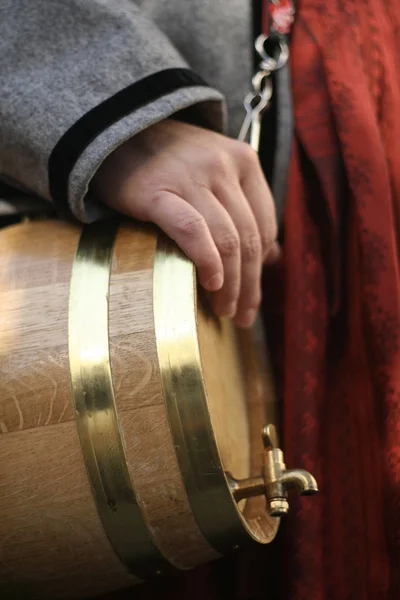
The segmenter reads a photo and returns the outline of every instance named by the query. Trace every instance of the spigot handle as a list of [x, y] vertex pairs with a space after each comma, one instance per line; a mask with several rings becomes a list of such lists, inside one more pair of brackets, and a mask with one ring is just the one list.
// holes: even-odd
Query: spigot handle
[[237, 480], [230, 474], [226, 474], [231, 491], [237, 502], [243, 499], [265, 494], [269, 515], [277, 517], [283, 516], [289, 512], [289, 504], [287, 498], [289, 489], [294, 488], [302, 495], [311, 495], [317, 493], [318, 489], [317, 483], [314, 477], [306, 471], [301, 469], [286, 469], [282, 450], [280, 449], [276, 427], [272, 424], [268, 424], [263, 429], [262, 434], [264, 446], [264, 458], [263, 471], [261, 475], [243, 480]]
[[273, 448], [279, 448], [279, 440], [277, 431], [275, 425], [271, 424], [267, 424], [263, 429], [262, 435], [263, 439], [264, 446], [266, 449]]

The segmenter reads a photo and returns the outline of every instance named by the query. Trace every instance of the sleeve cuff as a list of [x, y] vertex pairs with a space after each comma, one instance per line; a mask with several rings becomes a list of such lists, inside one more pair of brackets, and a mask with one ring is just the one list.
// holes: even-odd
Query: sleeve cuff
[[192, 121], [194, 116], [197, 123], [220, 132], [226, 129], [226, 112], [223, 96], [217, 91], [211, 88], [199, 77], [188, 69], [167, 69], [145, 78], [122, 90], [81, 117], [61, 138], [50, 155], [49, 164], [49, 183], [51, 195], [57, 206], [62, 210], [69, 209], [77, 219], [83, 222], [92, 222], [109, 216], [111, 211], [94, 199], [88, 191], [90, 181], [101, 164], [110, 153], [120, 145], [151, 125], [189, 108]]

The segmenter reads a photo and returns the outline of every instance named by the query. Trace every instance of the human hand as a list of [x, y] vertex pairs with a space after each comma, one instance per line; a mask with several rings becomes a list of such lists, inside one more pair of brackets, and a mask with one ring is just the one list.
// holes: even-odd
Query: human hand
[[262, 172], [257, 155], [249, 145], [210, 131], [174, 120], [165, 120], [146, 129], [116, 149], [103, 163], [93, 178], [92, 189], [101, 201], [112, 208], [142, 221], [155, 223], [174, 241], [196, 265], [200, 284], [212, 294], [212, 307], [217, 315], [232, 317], [238, 326], [247, 327], [253, 324], [261, 298], [261, 272], [263, 262], [275, 260], [279, 253], [275, 210], [271, 194]]

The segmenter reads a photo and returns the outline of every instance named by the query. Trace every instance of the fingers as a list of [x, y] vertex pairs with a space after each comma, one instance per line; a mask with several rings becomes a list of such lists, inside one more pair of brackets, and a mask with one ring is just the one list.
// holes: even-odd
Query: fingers
[[224, 275], [224, 282], [222, 287], [212, 295], [212, 306], [215, 313], [220, 316], [227, 316], [232, 317], [236, 314], [239, 295], [241, 288], [241, 246], [239, 234], [230, 214], [209, 189], [202, 187], [197, 191], [192, 191], [188, 194], [191, 204], [202, 216], [207, 224], [222, 262]]
[[[255, 319], [261, 298], [261, 274], [263, 255], [279, 250], [265, 233], [266, 249], [263, 249], [259, 227], [249, 201], [245, 196], [237, 180], [233, 179], [229, 182], [223, 178], [213, 185], [214, 194], [207, 186], [185, 184], [182, 196], [166, 191], [160, 192], [147, 204], [146, 219], [155, 223], [173, 239], [196, 265], [200, 283], [208, 290], [214, 292], [212, 299], [213, 310], [217, 315], [233, 317], [237, 325], [244, 327], [251, 326]], [[258, 195], [253, 202], [257, 210]], [[269, 235], [273, 235], [274, 225]]]
[[238, 163], [239, 175], [240, 183], [244, 194], [250, 206], [257, 224], [260, 236], [262, 249], [262, 260], [267, 261], [271, 251], [275, 256], [277, 253], [275, 246], [278, 232], [275, 206], [271, 192], [265, 178], [257, 155], [248, 144], [244, 144], [238, 143], [235, 149], [235, 156]]
[[[257, 226], [238, 184], [227, 192], [221, 189], [219, 200], [214, 196], [211, 191], [205, 188], [192, 189], [185, 194], [191, 203], [176, 195], [169, 192], [161, 192], [148, 204], [146, 219], [155, 223], [173, 239], [196, 265], [200, 283], [207, 289], [214, 292], [212, 300], [213, 309], [217, 315], [235, 317], [235, 321], [244, 326], [250, 325], [260, 300], [261, 248]], [[222, 205], [226, 203], [227, 209]]]
[[[248, 202], [238, 182], [231, 181], [230, 185], [215, 185], [215, 192], [219, 200], [229, 214], [238, 233], [238, 238], [240, 245], [240, 287], [234, 320], [237, 325], [245, 327], [252, 325], [261, 299], [261, 281], [262, 249], [260, 236], [256, 221]], [[224, 287], [214, 295], [214, 303], [218, 302], [223, 294]]]
[[168, 236], [172, 238], [188, 257], [193, 261], [197, 268], [200, 283], [207, 291], [215, 291], [220, 289], [224, 282], [224, 272], [222, 260], [205, 219], [194, 207], [177, 195], [166, 191], [161, 191], [147, 203], [146, 212], [146, 219], [158, 225]]

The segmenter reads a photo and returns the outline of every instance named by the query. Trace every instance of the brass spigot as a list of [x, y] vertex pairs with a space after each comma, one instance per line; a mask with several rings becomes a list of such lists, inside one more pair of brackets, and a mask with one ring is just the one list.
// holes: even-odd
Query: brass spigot
[[238, 480], [234, 479], [231, 474], [227, 473], [229, 485], [236, 501], [260, 495], [265, 495], [267, 503], [267, 510], [271, 516], [279, 517], [287, 514], [289, 510], [289, 504], [287, 499], [289, 489], [295, 488], [301, 495], [312, 495], [318, 492], [318, 486], [314, 477], [307, 471], [300, 469], [286, 469], [283, 452], [278, 446], [278, 440], [275, 425], [268, 425], [263, 429], [264, 457], [263, 472], [261, 476]]

